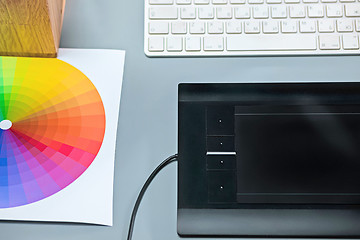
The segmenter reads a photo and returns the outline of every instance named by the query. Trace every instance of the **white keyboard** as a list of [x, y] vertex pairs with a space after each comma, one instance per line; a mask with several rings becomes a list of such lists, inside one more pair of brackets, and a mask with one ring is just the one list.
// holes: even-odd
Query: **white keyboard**
[[144, 50], [146, 55], [151, 56], [235, 56], [258, 55], [305, 55], [344, 54], [360, 54], [360, 0], [145, 0], [145, 33]]

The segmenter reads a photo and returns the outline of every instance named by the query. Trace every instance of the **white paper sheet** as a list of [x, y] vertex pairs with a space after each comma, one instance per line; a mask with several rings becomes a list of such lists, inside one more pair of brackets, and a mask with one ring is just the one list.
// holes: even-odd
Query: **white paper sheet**
[[22, 206], [12, 208], [0, 209], [0, 219], [7, 220], [44, 221], [69, 222], [77, 222], [99, 224], [112, 226], [113, 222], [113, 191], [115, 148], [118, 118], [124, 65], [125, 55], [125, 51], [115, 50], [83, 49], [59, 49], [58, 58], [72, 65], [84, 73], [94, 84], [101, 96], [104, 104], [106, 119], [106, 126], [104, 140], [99, 152], [91, 165], [81, 176], [68, 186], [54, 195], [34, 203]]

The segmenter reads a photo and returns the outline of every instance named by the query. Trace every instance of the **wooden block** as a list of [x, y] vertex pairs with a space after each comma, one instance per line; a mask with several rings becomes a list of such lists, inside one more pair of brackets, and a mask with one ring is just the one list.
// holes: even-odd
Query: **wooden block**
[[65, 2], [65, 0], [0, 0], [0, 55], [13, 56], [51, 57], [56, 57], [59, 46]]

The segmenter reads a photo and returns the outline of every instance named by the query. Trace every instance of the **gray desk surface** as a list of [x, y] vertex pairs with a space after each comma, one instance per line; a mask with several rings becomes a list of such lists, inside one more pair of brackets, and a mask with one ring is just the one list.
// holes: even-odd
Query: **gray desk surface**
[[[177, 151], [177, 83], [182, 82], [207, 82], [302, 81], [353, 81], [360, 80], [360, 57], [299, 57], [195, 58], [147, 58], [143, 52], [143, 0], [75, 0], [67, 2], [61, 42], [61, 47], [123, 49], [127, 51], [118, 133], [115, 176], [114, 203], [114, 227], [73, 224], [0, 222], [0, 240], [51, 240], [62, 239], [72, 240], [125, 239], [132, 207], [139, 191], [144, 182], [153, 169], [167, 156]], [[162, 171], [150, 187], [144, 198], [138, 213], [133, 239], [146, 240], [179, 239], [176, 232], [177, 164], [173, 164]]]

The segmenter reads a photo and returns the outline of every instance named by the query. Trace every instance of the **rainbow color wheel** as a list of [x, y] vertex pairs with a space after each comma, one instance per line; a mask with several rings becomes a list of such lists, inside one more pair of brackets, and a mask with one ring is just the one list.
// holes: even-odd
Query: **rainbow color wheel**
[[69, 64], [57, 59], [0, 57], [0, 208], [9, 208], [29, 204], [48, 197], [63, 189], [78, 178], [92, 163], [100, 149], [104, 137], [105, 127], [105, 116], [104, 107], [100, 96], [95, 87], [85, 75]]

